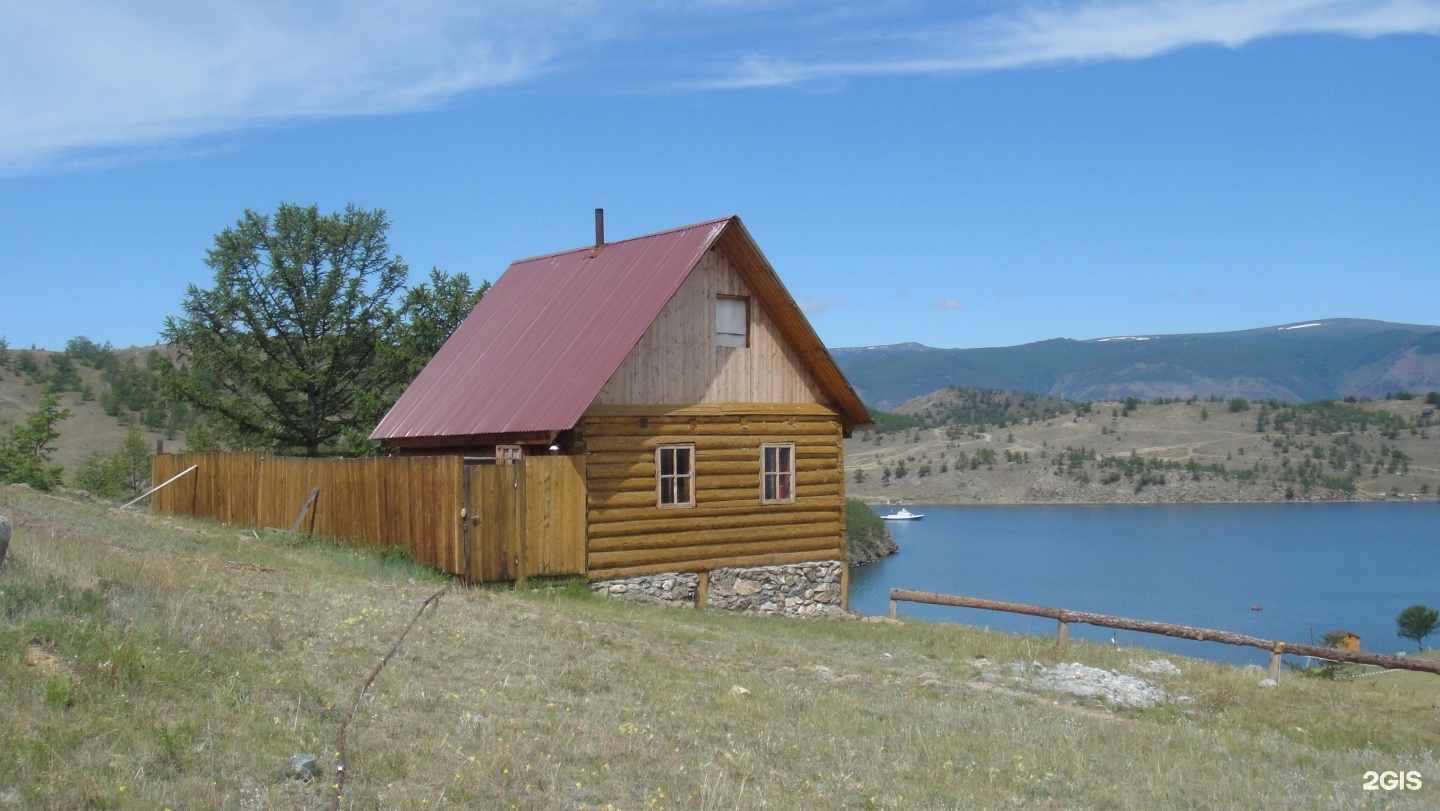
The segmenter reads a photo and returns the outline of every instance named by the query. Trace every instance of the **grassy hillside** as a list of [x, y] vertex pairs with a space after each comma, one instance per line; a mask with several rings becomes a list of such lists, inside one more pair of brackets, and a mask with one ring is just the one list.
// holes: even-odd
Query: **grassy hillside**
[[164, 350], [158, 347], [136, 347], [106, 351], [95, 347], [90, 354], [11, 349], [0, 353], [0, 433], [6, 429], [4, 423], [19, 424], [38, 406], [45, 383], [55, 384], [63, 406], [71, 415], [56, 426], [60, 436], [55, 442], [51, 463], [63, 466], [67, 485], [88, 454], [113, 452], [121, 445], [131, 425], [137, 426], [151, 449], [162, 438], [168, 451], [184, 449], [184, 429], [189, 423], [188, 411], [162, 404], [157, 379], [146, 363], [151, 353]]
[[[1131, 709], [1041, 689], [1025, 675], [1070, 661], [1132, 674], [1153, 652], [1076, 644], [1058, 654], [1050, 641], [912, 621], [900, 625], [732, 616], [613, 603], [566, 587], [515, 591], [499, 588], [452, 590], [423, 617], [362, 699], [347, 734], [348, 776], [342, 808], [694, 809], [1223, 808], [1247, 809], [1432, 808], [1440, 803], [1440, 728], [1433, 723], [1440, 681], [1426, 673], [1395, 673], [1342, 682], [1288, 675], [1279, 690], [1259, 687], [1262, 673], [1173, 657], [1181, 674], [1144, 676], [1170, 696], [1155, 708]], [[336, 732], [358, 691], [420, 606], [444, 582], [401, 561], [213, 523], [112, 512], [102, 505], [0, 487], [0, 512], [15, 521], [15, 536], [0, 586], [0, 804], [29, 809], [330, 808]], [[1425, 784], [1419, 791], [1364, 792], [1364, 773], [1394, 769], [1419, 771]], [[285, 777], [289, 757], [316, 752], [324, 777], [308, 784]]]
[[1232, 401], [1195, 400], [1154, 404], [1132, 398], [1122, 402], [1077, 404], [1013, 392], [945, 389], [908, 402], [898, 410], [903, 419], [888, 419], [878, 430], [860, 431], [844, 445], [849, 494], [873, 502], [896, 498], [925, 503], [1023, 503], [1268, 501], [1390, 498], [1435, 499], [1440, 491], [1440, 414], [1424, 414], [1427, 408], [1440, 411], [1422, 398], [1296, 405], [1245, 401], [1243, 410], [1232, 410]]

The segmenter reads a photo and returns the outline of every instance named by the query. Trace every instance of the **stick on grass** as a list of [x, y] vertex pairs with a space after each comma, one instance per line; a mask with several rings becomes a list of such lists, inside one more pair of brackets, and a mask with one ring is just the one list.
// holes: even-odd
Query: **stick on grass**
[[408, 634], [414, 627], [426, 609], [437, 604], [439, 600], [451, 587], [447, 584], [445, 588], [440, 589], [423, 601], [410, 621], [395, 641], [391, 648], [371, 672], [360, 688], [351, 707], [338, 728], [336, 742], [336, 780], [334, 784], [333, 807], [337, 811], [340, 807], [346, 777], [345, 760], [346, 731], [365, 694], [388, 662], [393, 657]]

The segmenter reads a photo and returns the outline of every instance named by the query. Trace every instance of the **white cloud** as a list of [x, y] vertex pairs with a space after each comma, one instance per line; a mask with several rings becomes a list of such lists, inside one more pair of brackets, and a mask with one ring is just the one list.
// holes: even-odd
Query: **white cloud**
[[167, 0], [142, 4], [89, 3], [77, 0], [0, 4], [0, 175], [52, 163], [98, 148], [152, 144], [273, 122], [329, 116], [402, 112], [434, 106], [465, 90], [517, 82], [535, 74], [553, 53], [552, 41], [570, 22], [573, 3], [507, 2], [472, 4], [457, 0], [366, 0], [301, 3], [276, 0], [238, 4], [217, 4]]
[[831, 296], [818, 299], [808, 299], [799, 301], [798, 305], [809, 316], [817, 316], [844, 305], [845, 301], [842, 297]]
[[1039, 66], [1059, 63], [1141, 59], [1196, 45], [1215, 45], [1233, 48], [1263, 38], [1301, 34], [1327, 34], [1366, 38], [1395, 34], [1440, 34], [1440, 3], [1435, 0], [1096, 0], [1092, 2], [1028, 3], [988, 17], [961, 19], [911, 30], [890, 30], [874, 37], [864, 57], [840, 60], [820, 58], [801, 59], [753, 53], [740, 59], [731, 75], [708, 84], [717, 87], [775, 86], [863, 75], [954, 73]]
[[935, 309], [954, 311], [962, 311], [966, 308], [966, 304], [962, 301], [954, 299], [944, 299], [937, 302], [933, 305]]

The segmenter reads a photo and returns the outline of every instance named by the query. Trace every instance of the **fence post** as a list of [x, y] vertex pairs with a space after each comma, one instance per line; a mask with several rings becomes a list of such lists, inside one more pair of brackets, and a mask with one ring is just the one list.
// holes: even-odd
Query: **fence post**
[[[306, 502], [290, 527], [290, 532], [296, 532], [314, 504], [317, 498], [320, 488], [317, 486], [312, 489]], [[313, 528], [314, 522], [312, 517], [311, 530], [309, 534], [313, 534]]]
[[889, 617], [894, 620], [897, 616], [897, 601], [892, 598], [889, 601]]
[[1280, 678], [1283, 644], [1277, 644], [1271, 652], [1269, 671], [1269, 678], [1274, 680], [1278, 685]]
[[469, 583], [475, 579], [471, 556], [471, 518], [469, 514], [469, 508], [471, 501], [471, 467], [461, 459], [462, 485], [459, 540], [463, 548], [463, 563], [465, 570], [464, 582]]
[[516, 473], [517, 525], [515, 529], [518, 534], [518, 553], [516, 563], [517, 572], [516, 585], [523, 586], [529, 573], [527, 548], [529, 540], [527, 526], [528, 514], [526, 500], [526, 487], [527, 469], [526, 458], [522, 456], [515, 460], [514, 467]]
[[1068, 633], [1068, 625], [1066, 621], [1062, 619], [1057, 621], [1057, 642], [1056, 644], [1057, 650], [1063, 651], [1066, 645]]

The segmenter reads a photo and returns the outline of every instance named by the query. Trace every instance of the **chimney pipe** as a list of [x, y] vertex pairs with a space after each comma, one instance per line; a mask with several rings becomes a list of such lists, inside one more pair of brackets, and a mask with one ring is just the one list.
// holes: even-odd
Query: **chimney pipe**
[[604, 213], [603, 208], [595, 208], [595, 246], [597, 250], [605, 245], [604, 233]]

